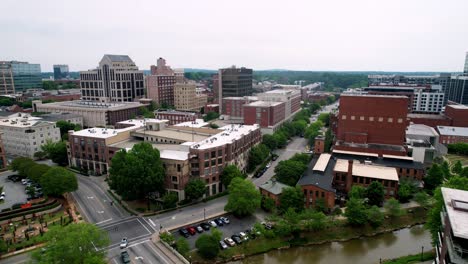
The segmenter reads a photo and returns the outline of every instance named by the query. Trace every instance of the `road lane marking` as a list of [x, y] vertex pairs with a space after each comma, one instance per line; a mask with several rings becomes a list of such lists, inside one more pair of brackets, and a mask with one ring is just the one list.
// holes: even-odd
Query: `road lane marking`
[[149, 223], [148, 222], [144, 217], [143, 220], [146, 221], [144, 222], [148, 224], [148, 226], [156, 232], [158, 231], [152, 226], [155, 226], [154, 222], [150, 219], [149, 220], [151, 223], [153, 225], [149, 225], [151, 224]]
[[104, 220], [94, 224], [98, 225], [101, 224], [105, 222], [107, 222], [113, 220], [111, 217], [110, 219]]
[[103, 211], [96, 211], [97, 213], [102, 214], [105, 212]]
[[106, 229], [109, 227], [122, 224], [125, 223], [133, 221], [138, 218], [132, 218], [121, 222], [119, 222], [113, 223], [106, 226], [101, 226], [101, 228]]
[[94, 197], [93, 196], [89, 196], [86, 198], [90, 199], [94, 199]]
[[135, 260], [142, 260], [145, 259], [141, 256], [137, 256], [136, 255]]
[[152, 232], [137, 218], [137, 220], [145, 229], [145, 231], [146, 229], [148, 233], [151, 234], [152, 234]]
[[132, 243], [130, 246], [126, 247], [129, 248], [140, 245], [141, 244], [151, 241], [149, 239], [145, 239], [141, 241], [134, 243], [136, 242]]
[[149, 222], [155, 227], [156, 227], [155, 223], [150, 219], [149, 218]]
[[119, 264], [118, 263], [115, 259], [115, 257], [113, 260], [115, 264]]
[[[129, 244], [131, 241], [132, 243], [139, 240], [143, 237], [146, 237], [142, 239], [145, 239], [145, 242], [150, 241], [148, 237], [148, 234], [144, 234], [146, 235], [142, 235], [132, 238], [128, 239]], [[120, 246], [120, 242], [109, 246], [105, 248], [102, 249], [109, 250], [116, 248], [118, 246]], [[132, 246], [129, 246], [126, 248], [130, 247]], [[140, 242], [139, 244], [141, 244]]]

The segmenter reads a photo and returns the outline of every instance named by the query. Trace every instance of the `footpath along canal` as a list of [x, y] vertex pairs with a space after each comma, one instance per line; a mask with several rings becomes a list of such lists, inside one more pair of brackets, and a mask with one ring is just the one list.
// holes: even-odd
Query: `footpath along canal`
[[329, 263], [344, 264], [348, 263], [355, 264], [378, 264], [380, 259], [389, 259], [407, 255], [420, 253], [423, 246], [425, 251], [432, 249], [430, 233], [421, 225], [413, 226], [413, 227], [369, 237], [342, 242], [334, 242], [302, 247], [294, 247], [282, 250], [274, 250], [264, 254], [257, 255], [238, 261], [230, 263], [241, 264], [316, 264], [331, 264]]

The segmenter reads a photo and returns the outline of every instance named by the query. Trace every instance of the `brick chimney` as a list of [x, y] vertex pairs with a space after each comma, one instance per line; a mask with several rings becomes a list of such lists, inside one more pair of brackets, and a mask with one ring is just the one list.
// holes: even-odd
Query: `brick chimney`
[[345, 189], [346, 187], [346, 192], [349, 192], [351, 189], [352, 184], [353, 180], [352, 181], [353, 169], [353, 160], [348, 160], [348, 168], [346, 180], [346, 184]]

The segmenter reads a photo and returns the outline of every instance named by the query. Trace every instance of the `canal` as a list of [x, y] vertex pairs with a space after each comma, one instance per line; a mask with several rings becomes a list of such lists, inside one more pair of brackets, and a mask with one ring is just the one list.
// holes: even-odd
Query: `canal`
[[283, 250], [274, 250], [267, 253], [246, 258], [242, 261], [232, 262], [238, 264], [258, 264], [262, 263], [269, 264], [339, 264], [343, 263], [362, 264], [372, 264], [379, 263], [379, 259], [388, 259], [421, 252], [423, 246], [425, 252], [432, 248], [430, 233], [421, 225], [379, 235], [373, 237], [369, 237], [342, 242], [335, 242], [303, 247], [295, 247]]

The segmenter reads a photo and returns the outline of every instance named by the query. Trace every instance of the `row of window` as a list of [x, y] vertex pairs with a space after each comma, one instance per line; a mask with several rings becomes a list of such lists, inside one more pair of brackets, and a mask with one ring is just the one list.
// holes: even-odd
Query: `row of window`
[[[394, 122], [394, 118], [375, 117], [371, 116], [372, 117], [368, 117], [367, 120], [372, 122], [375, 121], [376, 118], [378, 122], [383, 122], [385, 118], [387, 122], [392, 123]], [[362, 116], [359, 116], [359, 120], [362, 121], [366, 121], [366, 117]], [[398, 118], [396, 121], [399, 123], [403, 123], [403, 118]], [[350, 116], [350, 120], [356, 120], [356, 116], [352, 115], [354, 116]], [[346, 120], [347, 118], [347, 116], [346, 115], [342, 115], [342, 120]]]

